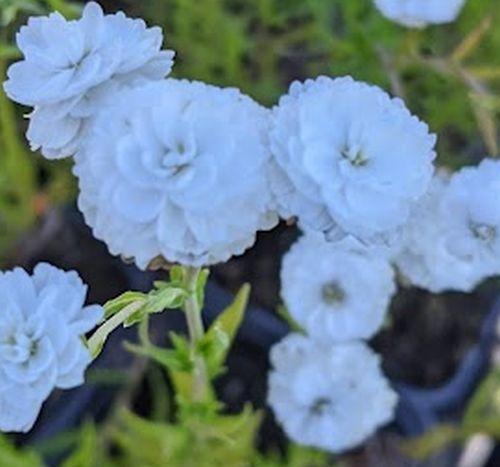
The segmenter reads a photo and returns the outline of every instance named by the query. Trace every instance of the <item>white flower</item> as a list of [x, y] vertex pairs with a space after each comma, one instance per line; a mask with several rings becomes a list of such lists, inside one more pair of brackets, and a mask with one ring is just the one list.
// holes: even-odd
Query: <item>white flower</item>
[[46, 17], [32, 17], [17, 35], [17, 43], [24, 56], [23, 60], [12, 65], [7, 71], [8, 79], [4, 84], [4, 88], [9, 97], [18, 103], [36, 107], [31, 117], [28, 137], [34, 150], [41, 148], [44, 155], [49, 158], [58, 158], [73, 154], [78, 146], [78, 137], [86, 117], [93, 113], [101, 101], [102, 92], [99, 88], [103, 86], [107, 89], [111, 82], [116, 86], [133, 84], [136, 80], [147, 79], [155, 80], [164, 78], [171, 70], [174, 55], [172, 51], [161, 51], [162, 35], [160, 28], [147, 28], [143, 20], [128, 18], [121, 12], [111, 15], [104, 15], [98, 3], [88, 2], [85, 7], [81, 19], [68, 21], [58, 13], [53, 13]]
[[103, 316], [102, 306], [84, 306], [87, 288], [75, 272], [65, 272], [45, 263], [41, 263], [36, 267], [32, 276], [19, 268], [0, 274], [0, 431], [29, 431], [34, 424], [43, 403], [54, 388], [68, 389], [82, 384], [84, 380], [84, 372], [92, 359], [80, 336], [90, 331]]
[[273, 410], [278, 421], [292, 440], [300, 444], [335, 452], [344, 451], [361, 443], [375, 432], [378, 427], [392, 420], [397, 397], [381, 372], [379, 358], [365, 344], [356, 342], [336, 345], [321, 345], [313, 340], [297, 334], [291, 334], [272, 348], [271, 357], [273, 368], [269, 376], [268, 401]]
[[500, 161], [486, 159], [477, 167], [466, 167], [448, 179], [436, 177], [429, 193], [415, 211], [405, 233], [405, 247], [396, 260], [397, 265], [405, 277], [413, 284], [427, 289], [435, 293], [447, 290], [471, 291], [485, 278], [500, 274]]
[[407, 220], [410, 208], [426, 191], [433, 172], [435, 136], [428, 133], [427, 126], [409, 113], [401, 100], [391, 98], [379, 88], [355, 81], [348, 77], [335, 79], [322, 77], [303, 83], [293, 82], [288, 95], [281, 98], [279, 106], [275, 108], [271, 140], [275, 161], [271, 180], [283, 217], [297, 216], [300, 224], [306, 230], [320, 231], [331, 237], [346, 233], [352, 234], [364, 242], [392, 245], [397, 231]]
[[429, 24], [440, 24], [452, 22], [457, 18], [466, 0], [375, 0], [375, 4], [384, 16], [402, 25], [410, 27], [421, 28]]
[[383, 323], [392, 296], [395, 292], [394, 272], [386, 260], [367, 251], [345, 242], [330, 243], [318, 236], [310, 234], [301, 238], [284, 257], [281, 272], [282, 296], [290, 314], [312, 338], [328, 342], [370, 338], [378, 331]]
[[79, 178], [80, 191], [79, 206], [97, 238], [104, 240], [112, 253], [134, 258], [139, 267], [144, 268], [156, 257], [162, 256], [169, 261], [192, 265], [211, 264], [227, 260], [230, 256], [241, 253], [253, 244], [257, 230], [271, 228], [277, 223], [277, 216], [270, 211], [271, 197], [267, 179], [267, 166], [270, 156], [267, 142], [268, 112], [235, 89], [223, 89], [194, 82], [166, 80], [118, 94], [115, 106], [104, 111], [96, 118], [83, 152], [77, 155], [75, 173]]

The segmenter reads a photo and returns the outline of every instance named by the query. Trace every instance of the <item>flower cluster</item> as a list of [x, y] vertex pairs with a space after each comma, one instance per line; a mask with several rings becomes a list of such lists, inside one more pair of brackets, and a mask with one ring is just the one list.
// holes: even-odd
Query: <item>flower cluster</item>
[[88, 119], [111, 93], [113, 89], [127, 86], [144, 79], [160, 79], [169, 74], [173, 61], [173, 52], [160, 50], [162, 43], [162, 33], [160, 28], [147, 28], [143, 20], [127, 18], [122, 12], [111, 15], [104, 15], [99, 5], [90, 1], [85, 7], [81, 19], [68, 21], [57, 12], [45, 17], [30, 18], [27, 26], [22, 27], [17, 36], [17, 44], [24, 56], [23, 60], [12, 65], [8, 71], [8, 80], [3, 86], [9, 97], [19, 103], [34, 107], [30, 120], [27, 136], [33, 150], [41, 149], [46, 158], [59, 158], [72, 155], [78, 150]]
[[119, 94], [114, 103], [100, 113], [89, 131], [83, 150], [77, 154], [75, 170], [80, 186], [79, 206], [96, 237], [105, 240], [112, 253], [135, 258], [136, 265], [145, 269], [154, 258], [161, 256], [173, 262], [197, 266], [225, 261], [233, 255], [241, 253], [254, 243], [256, 230], [272, 228], [277, 222], [277, 216], [271, 209], [271, 194], [268, 188], [266, 167], [271, 156], [267, 145], [268, 114], [266, 110], [235, 89], [222, 89], [201, 83], [168, 79], [161, 82], [148, 84]]
[[[397, 398], [380, 370], [379, 358], [364, 343], [380, 329], [396, 287], [392, 261], [410, 282], [437, 292], [446, 289], [469, 290], [486, 277], [500, 273], [500, 162], [486, 159], [478, 168], [466, 168], [449, 178], [434, 174], [435, 137], [424, 123], [410, 113], [401, 100], [392, 98], [379, 88], [346, 77], [334, 79], [326, 77], [294, 83], [273, 110], [265, 109], [235, 88], [224, 89], [198, 82], [165, 79], [173, 64], [173, 52], [161, 50], [162, 32], [121, 14], [105, 15], [96, 3], [89, 2], [80, 20], [68, 21], [58, 14], [31, 19], [17, 37], [25, 59], [9, 67], [5, 90], [14, 101], [34, 107], [27, 135], [32, 147], [52, 159], [72, 154], [79, 187], [78, 205], [97, 238], [104, 240], [112, 253], [133, 259], [141, 269], [158, 259], [197, 267], [222, 262], [252, 246], [258, 231], [273, 228], [280, 218], [296, 218], [305, 235], [283, 259], [282, 295], [291, 315], [307, 335], [291, 335], [273, 348], [268, 400], [285, 431], [297, 442], [338, 452], [358, 444], [391, 418]], [[20, 269], [0, 275], [0, 379], [0, 430], [28, 430], [53, 387], [68, 388], [80, 384], [91, 357], [80, 338], [103, 316], [101, 307], [83, 307], [86, 289], [75, 273], [66, 273], [41, 264], [31, 278]], [[437, 2], [391, 1], [375, 0], [385, 15], [411, 26], [452, 20], [464, 1]]]
[[392, 296], [396, 290], [393, 270], [387, 258], [380, 255], [378, 250], [367, 248], [351, 237], [335, 242], [327, 242], [323, 235], [308, 232], [298, 241], [284, 257], [281, 271], [282, 295], [289, 314], [304, 331], [305, 335], [291, 334], [273, 348], [271, 358], [274, 368], [269, 377], [269, 402], [287, 434], [296, 442], [336, 452], [354, 447], [369, 436], [380, 426], [392, 418], [397, 398], [379, 369], [379, 359], [363, 341], [373, 336], [383, 324]]
[[91, 361], [91, 356], [83, 342], [81, 337], [95, 326], [103, 317], [103, 309], [99, 306], [84, 306], [87, 290], [76, 272], [65, 272], [45, 263], [41, 263], [35, 269], [32, 276], [19, 268], [0, 274], [0, 431], [28, 431], [34, 423], [43, 403], [54, 388], [68, 389], [83, 384], [85, 370]]
[[395, 261], [402, 274], [413, 284], [434, 292], [441, 292], [446, 290], [471, 291], [485, 278], [500, 274], [500, 161], [485, 158], [478, 167], [466, 167], [452, 176], [436, 175], [431, 188], [423, 201], [416, 208], [411, 220], [405, 230], [404, 248]]
[[268, 400], [278, 420], [283, 426], [288, 436], [296, 442], [330, 451], [338, 452], [355, 446], [374, 433], [376, 428], [388, 422], [392, 417], [397, 398], [381, 373], [379, 359], [365, 344], [356, 342], [337, 345], [320, 344], [301, 335], [291, 334], [273, 348], [270, 355], [273, 368], [270, 374]]
[[452, 22], [456, 19], [465, 3], [465, 0], [374, 0], [377, 7], [383, 15], [399, 24], [409, 27], [416, 28], [422, 28], [430, 24], [440, 24]]

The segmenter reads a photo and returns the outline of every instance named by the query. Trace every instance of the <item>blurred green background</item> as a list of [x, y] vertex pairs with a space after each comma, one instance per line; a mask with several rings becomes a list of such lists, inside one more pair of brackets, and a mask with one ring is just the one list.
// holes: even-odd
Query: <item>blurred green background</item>
[[[144, 17], [150, 25], [159, 25], [164, 29], [166, 47], [175, 49], [178, 54], [173, 76], [201, 80], [224, 86], [237, 86], [265, 105], [274, 105], [293, 79], [302, 79], [323, 74], [334, 76], [350, 74], [355, 78], [373, 83], [404, 99], [411, 110], [428, 123], [433, 131], [439, 134], [439, 164], [454, 168], [474, 162], [486, 155], [497, 155], [500, 76], [500, 12], [498, 0], [469, 0], [458, 21], [450, 25], [430, 27], [423, 30], [405, 29], [383, 18], [370, 0], [191, 0], [115, 1], [101, 1], [107, 11], [124, 10], [128, 15]], [[30, 152], [24, 136], [27, 110], [10, 103], [2, 91], [0, 95], [0, 264], [13, 254], [12, 243], [52, 206], [74, 200], [75, 188], [68, 161], [50, 163]], [[43, 14], [56, 9], [69, 17], [78, 15], [82, 5], [61, 0], [0, 0], [0, 72], [3, 81], [7, 64], [19, 58], [15, 43], [15, 33], [31, 14]]]

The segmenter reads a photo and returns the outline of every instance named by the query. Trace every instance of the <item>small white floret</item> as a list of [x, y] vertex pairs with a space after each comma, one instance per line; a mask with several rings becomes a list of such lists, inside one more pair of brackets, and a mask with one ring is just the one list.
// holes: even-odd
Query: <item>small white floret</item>
[[377, 7], [383, 15], [397, 23], [408, 27], [421, 28], [431, 24], [441, 24], [453, 22], [459, 15], [466, 0], [374, 0]]
[[393, 271], [388, 261], [372, 252], [345, 241], [332, 243], [326, 241], [320, 237], [309, 234], [299, 240], [284, 257], [281, 272], [282, 296], [290, 314], [294, 319], [311, 337], [325, 342], [346, 341], [356, 339], [367, 339], [373, 336], [382, 326], [392, 297], [396, 290]]
[[297, 334], [291, 334], [272, 348], [271, 355], [272, 369], [269, 376], [268, 401], [278, 421], [292, 440], [300, 444], [334, 452], [341, 452], [359, 445], [369, 437], [381, 426], [389, 422], [393, 418], [397, 397], [380, 370], [380, 358], [364, 344], [355, 342], [336, 345], [320, 345], [316, 341]]

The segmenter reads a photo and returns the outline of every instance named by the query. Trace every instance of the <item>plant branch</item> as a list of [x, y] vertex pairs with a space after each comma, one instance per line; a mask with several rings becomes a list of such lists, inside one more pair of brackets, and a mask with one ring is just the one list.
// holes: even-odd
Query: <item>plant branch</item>
[[185, 267], [185, 286], [188, 293], [188, 297], [185, 302], [184, 307], [189, 333], [191, 349], [191, 354], [194, 364], [194, 376], [193, 401], [202, 401], [206, 396], [208, 392], [209, 386], [206, 364], [204, 358], [198, 354], [197, 344], [204, 336], [204, 328], [202, 320], [200, 305], [198, 300], [197, 287], [198, 280], [201, 268]]

